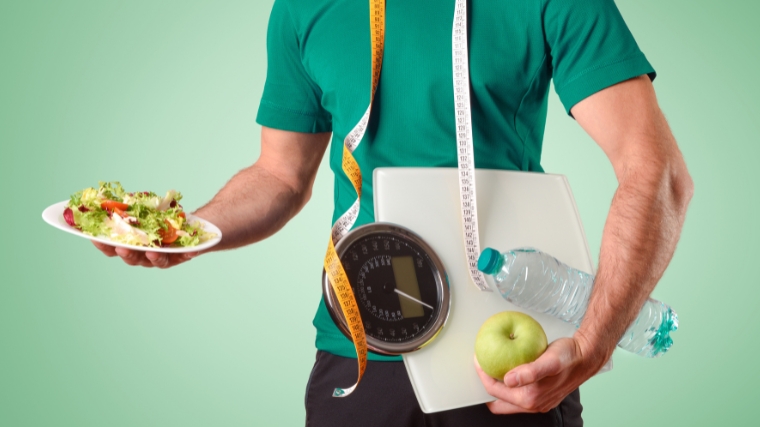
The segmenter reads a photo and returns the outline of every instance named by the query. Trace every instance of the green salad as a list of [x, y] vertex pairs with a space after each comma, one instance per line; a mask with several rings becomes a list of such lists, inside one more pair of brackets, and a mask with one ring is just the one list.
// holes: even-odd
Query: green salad
[[152, 192], [126, 192], [119, 182], [100, 182], [98, 188], [87, 188], [72, 195], [63, 215], [66, 222], [84, 233], [97, 237], [104, 237], [118, 243], [138, 246], [159, 247], [192, 247], [213, 238], [215, 234], [203, 230], [201, 223], [197, 221], [189, 221], [179, 202], [183, 195], [171, 189], [162, 197]]

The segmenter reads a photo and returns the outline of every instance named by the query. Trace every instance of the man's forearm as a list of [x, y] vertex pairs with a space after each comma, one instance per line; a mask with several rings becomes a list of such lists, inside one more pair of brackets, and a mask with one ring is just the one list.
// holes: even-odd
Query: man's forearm
[[267, 238], [279, 230], [300, 211], [309, 199], [318, 168], [330, 139], [330, 133], [314, 134], [291, 132], [267, 128], [262, 128], [261, 155], [254, 165], [241, 171], [232, 178], [209, 203], [198, 210], [197, 215], [212, 222], [219, 227], [223, 235], [222, 242], [212, 250], [230, 249], [253, 243]]
[[[663, 132], [648, 138], [639, 135], [639, 140], [624, 145], [637, 148], [623, 155], [628, 156], [624, 166], [616, 169], [619, 186], [613, 199], [603, 234], [599, 265], [594, 288], [586, 315], [577, 335], [585, 345], [585, 349], [598, 357], [601, 366], [611, 355], [619, 339], [637, 316], [641, 308], [663, 274], [673, 255], [684, 222], [686, 210], [692, 194], [692, 183], [681, 156], [674, 141], [657, 139], [672, 139], [664, 118], [660, 118]], [[640, 150], [642, 144], [651, 146], [651, 150]]]
[[272, 235], [279, 230], [294, 216], [298, 213], [308, 200], [309, 194], [289, 186], [256, 163], [235, 175], [215, 196], [210, 202], [194, 213], [200, 217], [208, 220], [219, 227], [223, 235], [223, 240], [213, 250], [232, 249], [262, 240]]

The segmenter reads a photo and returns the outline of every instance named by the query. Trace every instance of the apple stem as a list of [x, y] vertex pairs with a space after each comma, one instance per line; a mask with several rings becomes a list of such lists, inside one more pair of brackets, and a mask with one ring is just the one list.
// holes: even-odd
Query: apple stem
[[509, 337], [510, 339], [514, 340], [515, 338], [514, 333], [511, 333]]

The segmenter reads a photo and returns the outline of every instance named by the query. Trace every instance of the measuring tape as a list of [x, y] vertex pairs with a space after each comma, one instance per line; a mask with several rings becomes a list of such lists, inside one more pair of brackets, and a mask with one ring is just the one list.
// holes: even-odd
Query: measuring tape
[[482, 291], [490, 291], [483, 275], [477, 268], [480, 252], [475, 182], [475, 174], [470, 95], [469, 61], [468, 50], [467, 0], [456, 0], [454, 20], [452, 35], [452, 53], [453, 75], [456, 121], [456, 134], [458, 154], [458, 164], [460, 192], [460, 197], [465, 247], [470, 276], [474, 284]]
[[370, 20], [372, 55], [372, 75], [371, 90], [369, 106], [359, 122], [346, 137], [343, 144], [342, 169], [351, 182], [357, 194], [357, 198], [352, 205], [333, 225], [326, 255], [324, 261], [324, 267], [332, 287], [337, 297], [351, 334], [357, 354], [358, 368], [358, 379], [354, 385], [346, 389], [336, 388], [333, 393], [333, 397], [344, 397], [350, 395], [357, 387], [366, 369], [367, 361], [367, 343], [364, 328], [356, 301], [349, 281], [335, 249], [335, 244], [348, 233], [355, 223], [359, 213], [362, 190], [362, 176], [359, 166], [352, 154], [359, 145], [365, 133], [369, 121], [373, 101], [379, 81], [384, 51], [385, 17], [385, 0], [370, 0]]
[[[324, 264], [325, 271], [343, 312], [357, 353], [358, 369], [357, 383], [347, 389], [335, 388], [333, 397], [344, 397], [350, 395], [357, 387], [366, 369], [367, 361], [367, 341], [358, 306], [349, 281], [334, 245], [351, 230], [359, 214], [362, 190], [362, 174], [353, 154], [363, 138], [367, 128], [374, 98], [379, 81], [384, 51], [385, 21], [385, 0], [370, 0], [370, 21], [372, 56], [372, 75], [370, 103], [361, 119], [344, 140], [342, 168], [357, 193], [357, 198], [351, 206], [333, 225]], [[474, 156], [470, 99], [470, 85], [467, 39], [467, 0], [456, 0], [452, 39], [453, 76], [456, 118], [456, 132], [461, 206], [465, 247], [470, 276], [474, 284], [482, 291], [489, 291], [483, 274], [477, 269], [477, 262], [480, 252], [477, 215], [474, 166]]]

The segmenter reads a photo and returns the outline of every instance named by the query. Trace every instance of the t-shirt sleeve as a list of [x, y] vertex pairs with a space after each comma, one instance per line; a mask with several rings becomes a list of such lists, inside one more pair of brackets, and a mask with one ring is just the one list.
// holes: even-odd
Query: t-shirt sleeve
[[267, 77], [256, 120], [260, 125], [272, 128], [297, 132], [316, 133], [332, 131], [331, 116], [321, 105], [322, 92], [307, 72], [301, 59], [299, 36], [286, 0], [276, 0], [269, 19], [267, 38]]
[[653, 80], [656, 75], [655, 71], [639, 48], [613, 0], [544, 0], [544, 28], [547, 45], [550, 51], [555, 89], [567, 112], [580, 101], [595, 93], [620, 82], [646, 74]]

